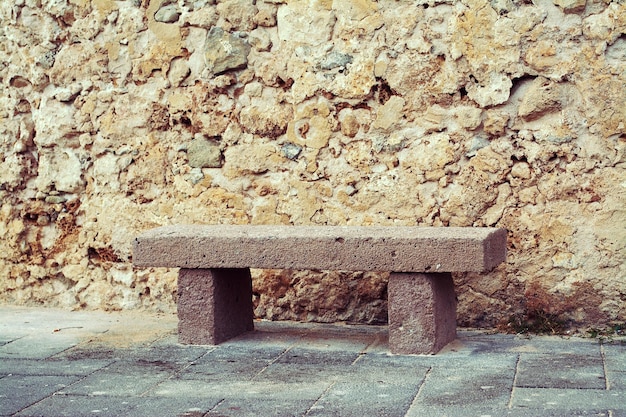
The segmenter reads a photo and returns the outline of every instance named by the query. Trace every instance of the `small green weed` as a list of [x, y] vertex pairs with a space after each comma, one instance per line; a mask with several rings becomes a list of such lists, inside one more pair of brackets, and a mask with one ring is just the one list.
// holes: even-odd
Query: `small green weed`
[[[618, 323], [602, 328], [597, 328], [593, 327], [588, 329], [586, 332], [586, 336], [590, 338], [597, 339], [601, 343], [613, 343], [616, 336], [622, 336], [626, 335], [626, 323]], [[620, 341], [621, 344], [625, 341]]]

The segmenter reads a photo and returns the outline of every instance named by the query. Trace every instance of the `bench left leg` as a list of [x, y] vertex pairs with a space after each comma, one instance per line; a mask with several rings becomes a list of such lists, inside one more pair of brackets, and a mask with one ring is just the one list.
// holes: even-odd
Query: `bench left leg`
[[388, 293], [389, 345], [392, 353], [403, 354], [430, 354], [438, 352], [444, 346], [456, 338], [456, 298], [451, 273], [402, 273], [392, 272], [389, 278]]
[[178, 280], [178, 315], [179, 321], [178, 330], [180, 343], [187, 344], [218, 344], [247, 331], [253, 330], [252, 282], [249, 269], [245, 268], [237, 269], [225, 268], [223, 269], [180, 269]]

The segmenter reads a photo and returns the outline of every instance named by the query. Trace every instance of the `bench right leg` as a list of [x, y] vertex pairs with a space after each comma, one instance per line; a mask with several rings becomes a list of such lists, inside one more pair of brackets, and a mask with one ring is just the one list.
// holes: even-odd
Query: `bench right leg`
[[249, 269], [245, 268], [241, 269], [223, 268], [225, 269], [180, 269], [178, 280], [178, 315], [179, 321], [178, 330], [180, 343], [202, 345], [206, 344], [213, 345], [220, 343], [245, 332], [253, 329], [252, 283]]

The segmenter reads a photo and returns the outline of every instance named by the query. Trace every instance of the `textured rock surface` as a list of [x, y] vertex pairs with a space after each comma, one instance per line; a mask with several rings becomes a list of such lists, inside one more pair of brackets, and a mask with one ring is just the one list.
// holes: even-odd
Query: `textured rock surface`
[[[626, 4], [617, 1], [589, 0], [486, 1], [254, 0], [38, 1], [0, 2], [0, 235], [0, 301], [19, 304], [32, 303], [91, 308], [143, 308], [175, 310], [176, 271], [131, 268], [131, 238], [150, 227], [176, 223], [412, 225], [445, 226], [495, 226], [509, 229], [508, 262], [489, 274], [455, 274], [460, 325], [493, 326], [542, 314], [575, 325], [597, 325], [626, 320]], [[385, 321], [387, 276], [369, 273], [334, 273], [321, 271], [254, 271], [255, 314], [274, 319]]]

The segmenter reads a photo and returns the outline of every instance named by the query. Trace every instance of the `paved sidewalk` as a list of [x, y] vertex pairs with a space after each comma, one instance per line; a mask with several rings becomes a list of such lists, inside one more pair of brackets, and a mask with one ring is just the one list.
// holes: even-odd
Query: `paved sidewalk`
[[151, 416], [342, 416], [569, 416], [626, 416], [626, 339], [600, 344], [597, 340], [553, 337], [527, 337], [459, 330], [458, 339], [435, 356], [398, 356], [387, 353], [386, 327], [257, 322], [255, 331], [219, 346], [184, 346], [176, 343], [176, 316], [141, 313], [70, 312], [51, 309], [0, 306], [0, 416]]

